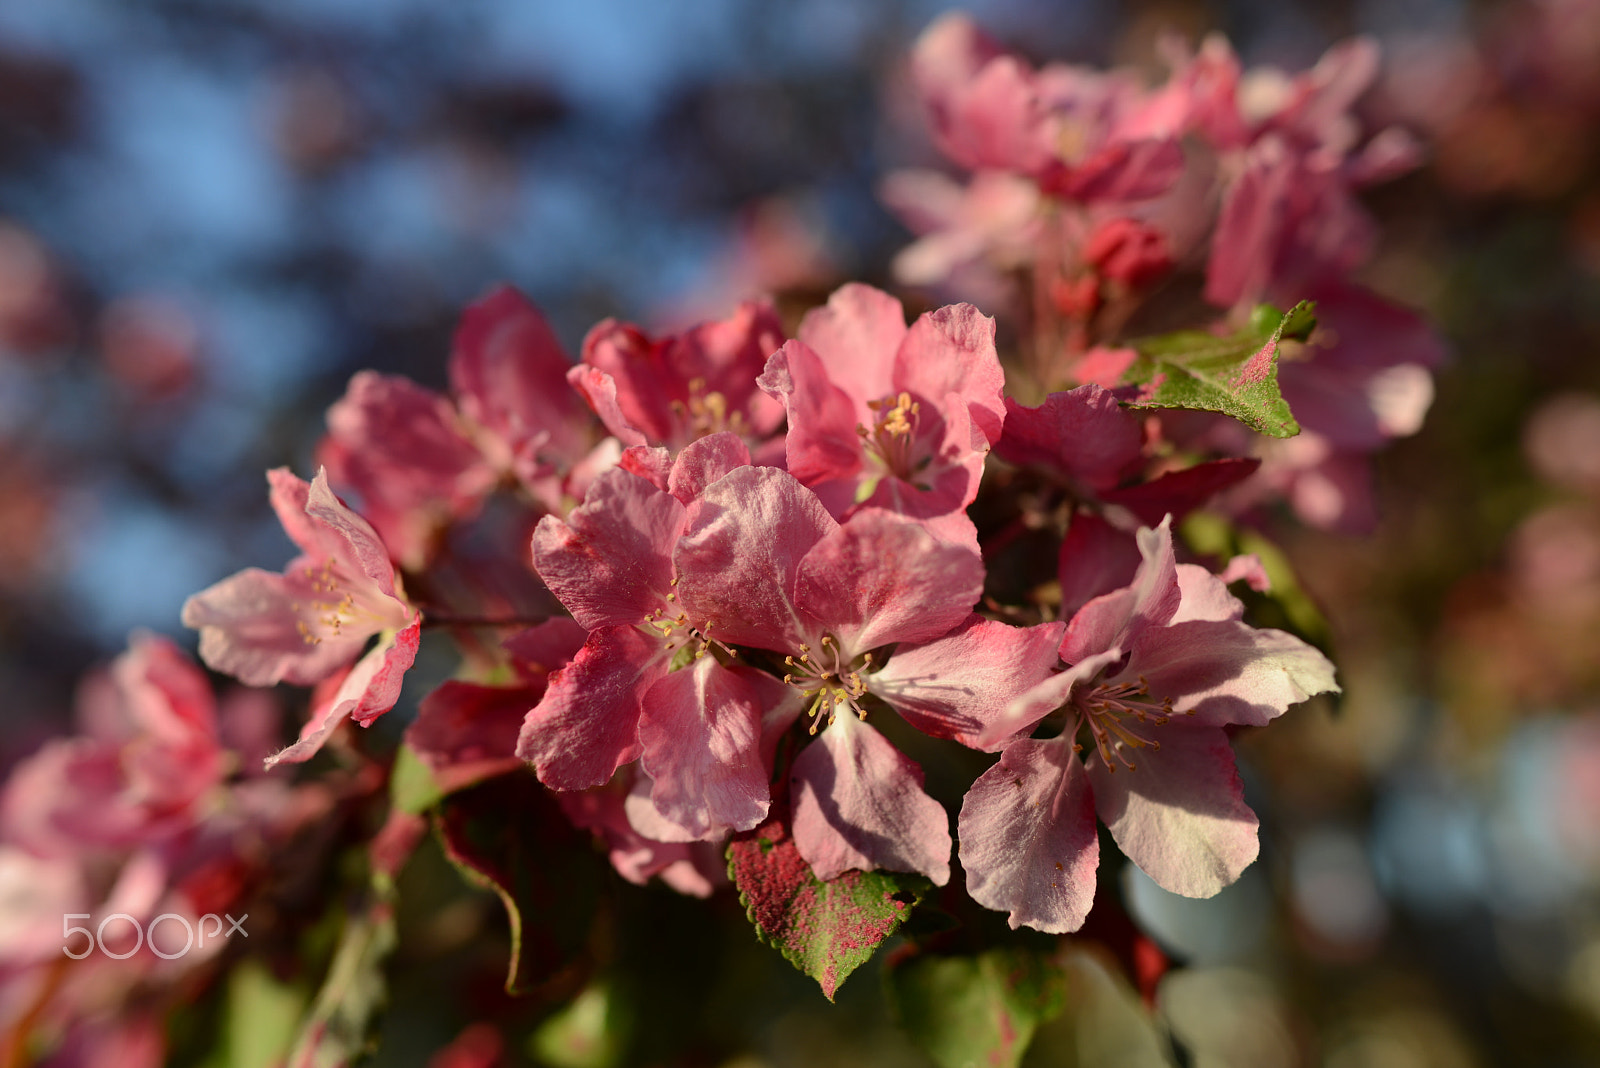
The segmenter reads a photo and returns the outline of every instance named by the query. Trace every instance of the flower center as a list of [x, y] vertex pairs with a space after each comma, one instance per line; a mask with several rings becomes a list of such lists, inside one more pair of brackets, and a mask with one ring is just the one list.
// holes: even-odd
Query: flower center
[[[1160, 751], [1160, 741], [1147, 735], [1151, 728], [1165, 725], [1174, 714], [1170, 697], [1157, 702], [1149, 699], [1149, 686], [1141, 675], [1137, 682], [1101, 683], [1082, 697], [1076, 698], [1075, 704], [1107, 770], [1114, 773], [1119, 762], [1131, 772], [1138, 766], [1129, 758], [1127, 750], [1148, 749]], [[1082, 752], [1082, 744], [1074, 744], [1074, 751]]]
[[688, 401], [671, 400], [668, 406], [684, 424], [694, 439], [725, 431], [743, 435], [746, 429], [745, 414], [740, 411], [730, 411], [726, 397], [720, 392], [708, 390], [705, 378], [695, 378], [688, 383]]
[[856, 429], [868, 454], [877, 458], [890, 473], [904, 481], [910, 482], [915, 472], [926, 465], [927, 460], [917, 463], [913, 454], [913, 444], [921, 405], [912, 399], [909, 393], [902, 391], [894, 398], [868, 402], [868, 406], [876, 415], [872, 430], [858, 424]]
[[812, 718], [808, 733], [815, 735], [825, 719], [831, 725], [840, 705], [846, 705], [862, 719], [866, 719], [866, 712], [858, 702], [868, 691], [860, 673], [872, 666], [872, 653], [863, 654], [858, 664], [853, 664], [841, 654], [837, 641], [825, 634], [820, 641], [821, 649], [814, 654], [809, 645], [801, 644], [799, 656], [786, 656], [784, 662], [789, 669], [782, 680], [811, 696], [811, 703], [805, 714]]
[[[716, 621], [708, 620], [699, 624], [692, 623], [686, 613], [680, 610], [675, 616], [668, 614], [676, 606], [676, 589], [666, 594], [666, 600], [673, 603], [666, 607], [657, 606], [640, 625], [646, 628], [652, 635], [661, 639], [669, 651], [678, 653], [686, 649], [690, 650], [686, 655], [689, 660], [698, 660], [714, 647], [733, 659], [737, 657], [737, 650], [709, 636]], [[670, 585], [675, 588], [680, 580], [673, 578]]]
[[[346, 626], [362, 623], [368, 631], [381, 629], [382, 619], [367, 605], [357, 603], [353, 590], [342, 588], [335, 558], [329, 556], [320, 569], [307, 566], [303, 570], [315, 598], [307, 603], [315, 618], [309, 622], [303, 617], [296, 621], [296, 628], [305, 644], [315, 646], [326, 638], [340, 638]], [[290, 602], [290, 610], [299, 613], [303, 607], [300, 602]]]

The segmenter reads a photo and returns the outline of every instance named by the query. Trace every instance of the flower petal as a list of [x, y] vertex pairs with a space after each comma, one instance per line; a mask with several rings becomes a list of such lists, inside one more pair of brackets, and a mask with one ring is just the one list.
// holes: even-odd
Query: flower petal
[[1168, 517], [1157, 529], [1141, 528], [1136, 537], [1142, 560], [1131, 585], [1096, 598], [1079, 610], [1070, 621], [1061, 648], [1062, 659], [1069, 664], [1114, 646], [1126, 648], [1146, 629], [1166, 625], [1178, 609], [1181, 598]]
[[856, 432], [867, 412], [833, 382], [818, 355], [801, 341], [789, 341], [770, 357], [758, 381], [762, 389], [782, 402], [789, 418], [785, 444], [785, 464], [794, 476], [809, 485], [854, 476], [862, 468], [862, 445]]
[[943, 636], [965, 620], [982, 591], [984, 572], [981, 558], [964, 547], [940, 540], [915, 520], [870, 508], [862, 511], [818, 541], [800, 563], [795, 586], [795, 604], [814, 622], [813, 629], [832, 632], [850, 657], [892, 642], [926, 642]]
[[1153, 698], [1172, 698], [1176, 712], [1193, 714], [1193, 722], [1214, 727], [1226, 724], [1263, 725], [1315, 694], [1339, 691], [1332, 663], [1320, 652], [1300, 639], [1276, 629], [1257, 629], [1235, 620], [1196, 620], [1148, 630], [1134, 647], [1125, 676], [1143, 676]]
[[936, 641], [898, 648], [881, 671], [866, 677], [869, 689], [896, 709], [910, 724], [925, 733], [976, 748], [987, 726], [1003, 714], [1012, 701], [1048, 677], [1058, 663], [1057, 649], [1064, 626], [1058, 622], [1023, 628], [971, 615], [960, 627]]
[[1093, 903], [1099, 854], [1093, 797], [1087, 775], [1068, 738], [1019, 740], [1007, 748], [1000, 761], [975, 781], [964, 801], [958, 820], [959, 853], [970, 896], [985, 907], [1008, 912], [1010, 927], [1026, 926], [1049, 933], [1073, 932], [1082, 926]]
[[264, 761], [267, 769], [282, 763], [305, 762], [319, 750], [337, 727], [348, 717], [367, 727], [380, 715], [393, 707], [400, 694], [403, 677], [414, 661], [420, 639], [420, 619], [404, 629], [384, 637], [350, 670], [331, 699], [313, 711], [296, 742]]
[[1221, 729], [1172, 725], [1160, 731], [1160, 750], [1138, 749], [1135, 769], [1109, 770], [1096, 754], [1087, 765], [1099, 814], [1123, 852], [1165, 890], [1189, 897], [1210, 897], [1235, 881], [1258, 854], [1258, 819], [1244, 801], [1242, 786], [1227, 737]]
[[750, 465], [751, 459], [748, 447], [738, 435], [730, 432], [719, 432], [694, 440], [681, 450], [668, 475], [668, 490], [686, 506], [701, 495], [708, 486], [736, 468]]
[[792, 771], [794, 816], [793, 831], [796, 845], [819, 879], [830, 880], [851, 869], [921, 872], [941, 886], [949, 880], [951, 843], [947, 812], [922, 790], [923, 775], [917, 764], [902, 754], [874, 728], [845, 711], [796, 758]]
[[848, 283], [831, 294], [825, 307], [811, 309], [802, 320], [797, 337], [818, 356], [829, 380], [851, 399], [859, 415], [864, 414], [866, 403], [891, 396], [895, 391], [893, 376], [897, 353], [907, 332], [903, 307], [898, 299], [876, 288], [860, 283]]
[[591, 486], [583, 504], [572, 511], [565, 523], [551, 515], [541, 519], [532, 539], [534, 564], [542, 579], [582, 625], [589, 629], [640, 623], [656, 608], [667, 606], [665, 595], [671, 591], [673, 546], [686, 518], [682, 503], [643, 479], [619, 468], [600, 475]]
[[310, 606], [318, 595], [303, 578], [300, 565], [306, 558], [291, 564], [288, 577], [254, 568], [243, 570], [190, 597], [182, 608], [182, 623], [200, 631], [199, 654], [207, 665], [253, 686], [270, 686], [282, 681], [309, 686], [327, 677], [357, 656], [370, 632], [353, 632], [309, 642], [301, 626], [310, 628], [315, 613]]
[[947, 406], [952, 395], [961, 398], [974, 424], [990, 445], [999, 440], [1007, 411], [1002, 395], [1004, 377], [995, 346], [995, 321], [971, 305], [963, 303], [939, 308], [921, 315], [908, 330], [896, 353], [893, 381], [896, 392], [903, 390]]
[[608, 627], [595, 630], [570, 665], [552, 674], [544, 698], [526, 715], [518, 740], [516, 756], [533, 764], [540, 781], [555, 790], [578, 790], [608, 782], [616, 768], [639, 757], [638, 724], [643, 696], [667, 671], [670, 661], [666, 647], [632, 627]]
[[708, 621], [714, 628], [713, 636], [727, 642], [787, 652], [805, 640], [811, 624], [794, 609], [793, 597], [796, 575], [802, 558], [837, 525], [812, 492], [787, 473], [770, 468], [740, 467], [707, 487], [674, 553], [680, 602], [696, 621]]
[[668, 673], [649, 690], [638, 725], [643, 769], [655, 780], [651, 796], [660, 815], [696, 838], [754, 827], [765, 818], [770, 802], [768, 776], [760, 755], [761, 713], [755, 693], [738, 676], [706, 654], [689, 667]]

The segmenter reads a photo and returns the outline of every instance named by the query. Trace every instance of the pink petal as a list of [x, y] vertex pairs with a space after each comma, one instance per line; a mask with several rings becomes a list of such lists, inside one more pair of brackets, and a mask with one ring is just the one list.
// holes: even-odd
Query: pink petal
[[632, 627], [605, 627], [594, 631], [570, 665], [551, 675], [544, 698], [525, 716], [517, 746], [517, 756], [533, 765], [541, 782], [554, 790], [578, 790], [608, 782], [616, 768], [639, 757], [638, 724], [643, 697], [667, 672], [671, 655], [663, 644]]
[[523, 766], [515, 753], [521, 726], [530, 706], [542, 696], [543, 687], [495, 687], [449, 679], [420, 701], [416, 720], [405, 730], [405, 742], [433, 772], [435, 780], [447, 793]]
[[313, 557], [319, 557], [325, 553], [319, 531], [305, 516], [310, 486], [291, 472], [286, 466], [268, 470], [269, 500], [287, 536], [302, 552]]
[[1026, 733], [1031, 732], [1042, 719], [1067, 703], [1074, 688], [1093, 679], [1105, 668], [1118, 662], [1124, 653], [1118, 648], [1113, 648], [1085, 658], [1060, 673], [1050, 676], [1016, 697], [996, 716], [987, 722], [974, 740], [974, 748], [992, 752], [1003, 748]]
[[420, 639], [420, 620], [378, 642], [349, 672], [332, 698], [313, 710], [297, 741], [265, 761], [268, 769], [282, 763], [298, 763], [306, 761], [320, 749], [335, 729], [348, 718], [366, 726], [394, 706], [400, 694], [403, 677], [414, 661]]
[[857, 419], [866, 413], [866, 404], [895, 394], [894, 373], [898, 351], [907, 333], [903, 307], [895, 297], [862, 283], [847, 283], [831, 295], [826, 306], [810, 310], [803, 319], [797, 337], [816, 354], [830, 381], [851, 399]]
[[738, 467], [749, 466], [751, 461], [748, 448], [739, 436], [730, 432], [718, 432], [698, 439], [683, 447], [672, 467], [668, 480], [668, 487], [671, 493], [686, 506], [701, 495], [709, 485]]
[[789, 425], [785, 444], [787, 468], [795, 477], [808, 484], [852, 477], [862, 468], [862, 447], [856, 430], [863, 415], [851, 398], [831, 381], [818, 356], [801, 341], [789, 341], [771, 357], [758, 381], [763, 390], [782, 401], [788, 414]]
[[914, 520], [873, 509], [861, 512], [819, 540], [800, 563], [795, 586], [794, 602], [813, 623], [809, 630], [831, 632], [848, 654], [856, 655], [892, 642], [926, 642], [942, 636], [964, 621], [983, 590], [984, 571], [981, 558], [964, 548], [937, 539]]
[[604, 370], [584, 363], [573, 367], [566, 373], [567, 382], [588, 404], [611, 434], [628, 447], [647, 446], [652, 439], [632, 423], [623, 410], [616, 381]]
[[1242, 786], [1227, 737], [1220, 729], [1172, 725], [1160, 731], [1161, 750], [1141, 749], [1133, 753], [1137, 770], [1109, 770], [1096, 754], [1087, 765], [1098, 812], [1123, 852], [1164, 890], [1190, 897], [1210, 897], [1232, 883], [1258, 855], [1257, 818], [1244, 801]]
[[502, 440], [514, 453], [542, 438], [545, 452], [568, 461], [576, 459], [587, 448], [589, 419], [578, 396], [568, 385], [566, 375], [571, 363], [541, 312], [513, 287], [502, 286], [467, 308], [455, 335], [449, 369], [450, 381], [463, 413]]
[[942, 805], [922, 791], [923, 771], [871, 726], [845, 711], [796, 758], [792, 770], [795, 844], [820, 880], [828, 881], [851, 869], [921, 872], [942, 887], [949, 879], [951, 843], [948, 816]]
[[1136, 540], [1129, 532], [1114, 527], [1099, 516], [1088, 512], [1079, 512], [1073, 515], [1058, 557], [1058, 579], [1061, 589], [1061, 613], [1069, 618], [1092, 599], [1131, 584], [1141, 559]]
[[755, 693], [736, 675], [707, 654], [688, 667], [669, 673], [649, 690], [638, 730], [643, 768], [655, 781], [651, 797], [661, 815], [697, 838], [731, 829], [747, 830], [764, 820], [769, 804], [768, 774], [760, 756], [761, 714]]
[[962, 625], [944, 637], [924, 644], [899, 646], [883, 669], [866, 677], [869, 689], [896, 709], [912, 726], [927, 734], [976, 748], [988, 725], [996, 721], [1013, 701], [1046, 679], [1058, 664], [1057, 649], [1064, 627], [1060, 622], [1021, 628], [971, 615]]
[[608, 785], [594, 789], [557, 793], [556, 799], [569, 820], [576, 826], [591, 830], [601, 835], [608, 846], [610, 860], [620, 876], [637, 885], [644, 885], [651, 876], [658, 874], [675, 889], [698, 896], [708, 896], [714, 884], [703, 868], [704, 852], [697, 843], [668, 843], [647, 838], [631, 828], [625, 813], [623, 794]]
[[802, 558], [837, 525], [814, 495], [788, 474], [771, 468], [744, 467], [736, 469], [706, 488], [689, 528], [679, 541], [675, 553], [680, 602], [693, 618], [711, 623], [714, 637], [733, 644], [745, 644], [780, 651], [792, 650], [805, 640], [812, 624], [798, 613], [793, 602], [796, 575]]
[[967, 303], [943, 307], [920, 316], [906, 334], [895, 357], [893, 380], [894, 391], [907, 391], [949, 408], [952, 394], [965, 404], [973, 423], [990, 445], [999, 440], [1007, 409], [1002, 397], [1004, 377], [995, 346], [995, 321]]
[[1070, 172], [1063, 183], [1065, 196], [1083, 203], [1123, 203], [1148, 199], [1160, 195], [1170, 189], [1183, 172], [1184, 154], [1178, 143], [1170, 139], [1114, 140]]
[[995, 454], [1013, 465], [1037, 465], [1081, 482], [1099, 492], [1114, 486], [1141, 453], [1142, 437], [1139, 421], [1120, 407], [1111, 392], [1091, 383], [1069, 391], [1050, 394], [1038, 408], [1026, 408], [1007, 397], [1004, 433], [995, 445]]
[[655, 609], [669, 606], [664, 597], [671, 591], [673, 546], [686, 518], [682, 503], [644, 480], [618, 468], [596, 478], [582, 505], [572, 511], [565, 523], [551, 515], [541, 519], [532, 539], [534, 564], [544, 582], [580, 624], [589, 629], [640, 623]]
[[1268, 592], [1271, 588], [1271, 579], [1258, 556], [1254, 553], [1234, 555], [1217, 578], [1226, 585], [1230, 585], [1234, 582], [1245, 581], [1251, 589], [1257, 592]]
[[369, 634], [353, 631], [313, 643], [299, 627], [311, 628], [317, 613], [310, 606], [319, 594], [305, 582], [298, 566], [290, 564], [291, 577], [252, 568], [237, 573], [190, 597], [182, 608], [183, 625], [200, 630], [199, 652], [202, 660], [214, 670], [231, 675], [252, 686], [271, 686], [282, 680], [302, 686], [317, 683], [357, 656]]
[[1196, 620], [1224, 621], [1241, 619], [1244, 611], [1244, 604], [1229, 592], [1224, 578], [1213, 574], [1202, 566], [1188, 564], [1178, 564], [1177, 572], [1182, 598], [1179, 609], [1169, 622], [1175, 624]]
[[1192, 713], [1193, 722], [1213, 726], [1226, 724], [1265, 725], [1293, 705], [1319, 693], [1339, 691], [1332, 665], [1322, 653], [1300, 639], [1279, 630], [1254, 628], [1234, 620], [1198, 620], [1147, 630], [1135, 645], [1124, 677], [1143, 677], [1155, 699], [1170, 698], [1179, 713]]
[[356, 491], [366, 515], [396, 557], [418, 568], [428, 559], [438, 526], [473, 512], [496, 483], [496, 473], [461, 429], [453, 405], [445, 398], [402, 377], [363, 371], [352, 377], [344, 397], [327, 411], [328, 436], [318, 452], [333, 482]]
[[1049, 933], [1066, 933], [1081, 928], [1093, 903], [1099, 854], [1093, 795], [1082, 764], [1065, 737], [1041, 741], [1021, 740], [1010, 745], [996, 764], [976, 780], [966, 796], [958, 820], [959, 854], [970, 896], [985, 907], [1008, 912], [1010, 927], [1026, 926]]
[[668, 448], [633, 445], [622, 451], [617, 463], [618, 467], [650, 482], [662, 491], [668, 490], [670, 472], [674, 463]]
[[360, 597], [362, 593], [360, 578], [367, 579], [382, 598], [394, 603], [387, 607], [392, 618], [385, 620], [390, 625], [398, 625], [404, 618], [404, 607], [397, 599], [394, 584], [395, 570], [387, 548], [369, 523], [346, 506], [333, 494], [328, 484], [325, 469], [319, 469], [309, 488], [306, 505], [306, 515], [317, 535], [322, 552], [344, 565], [347, 573], [338, 577], [342, 584], [349, 583], [354, 587], [351, 591]]
[[1114, 646], [1125, 648], [1145, 629], [1164, 626], [1177, 611], [1181, 600], [1170, 530], [1170, 520], [1165, 520], [1157, 529], [1141, 528], [1136, 537], [1142, 560], [1131, 585], [1093, 599], [1076, 613], [1069, 623], [1061, 648], [1062, 659], [1070, 664]]
[[585, 643], [588, 633], [573, 620], [563, 617], [555, 617], [537, 625], [518, 631], [503, 640], [501, 644], [517, 662], [519, 674], [528, 674], [530, 669], [542, 675], [564, 666], [571, 661]]

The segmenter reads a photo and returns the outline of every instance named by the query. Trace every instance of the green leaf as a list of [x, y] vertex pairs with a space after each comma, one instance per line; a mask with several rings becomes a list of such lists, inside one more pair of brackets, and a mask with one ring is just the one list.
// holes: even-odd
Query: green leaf
[[1277, 385], [1277, 364], [1284, 341], [1303, 341], [1315, 325], [1312, 304], [1303, 301], [1282, 316], [1265, 304], [1256, 309], [1248, 326], [1224, 338], [1200, 331], [1185, 331], [1134, 342], [1140, 355], [1124, 376], [1126, 382], [1144, 387], [1129, 406], [1137, 409], [1172, 408], [1214, 411], [1229, 415], [1257, 431], [1276, 437], [1291, 437], [1301, 431]]
[[530, 772], [503, 775], [447, 797], [436, 812], [435, 827], [446, 856], [469, 883], [495, 892], [506, 908], [512, 945], [505, 990], [515, 995], [532, 989], [569, 961], [585, 945], [601, 890], [600, 875], [586, 836], [575, 831]]
[[1040, 1023], [1059, 1014], [1064, 1006], [1065, 980], [1056, 965], [1027, 949], [993, 949], [978, 955], [919, 954], [893, 964], [885, 974], [886, 992], [892, 1014], [909, 1035], [942, 1068], [1016, 1068]]
[[381, 967], [397, 943], [392, 900], [379, 898], [362, 914], [348, 918], [324, 983], [301, 1030], [287, 1064], [292, 1068], [344, 1068], [369, 1050], [369, 1037], [388, 990]]
[[301, 985], [278, 982], [258, 959], [246, 959], [234, 966], [228, 974], [222, 1003], [220, 1036], [215, 1046], [201, 1063], [202, 1068], [269, 1068], [282, 1062], [296, 1036], [296, 1029], [306, 1009], [310, 994]]
[[773, 821], [730, 843], [728, 850], [729, 873], [759, 937], [782, 953], [799, 970], [818, 982], [825, 996], [832, 1000], [837, 989], [901, 925], [931, 884], [923, 876], [898, 873], [850, 871], [827, 883], [817, 878], [783, 826]]
[[597, 983], [582, 991], [570, 1004], [544, 1021], [530, 1038], [530, 1051], [537, 1060], [554, 1068], [612, 1068], [619, 1063], [626, 1046], [630, 1022], [613, 989], [605, 983]]

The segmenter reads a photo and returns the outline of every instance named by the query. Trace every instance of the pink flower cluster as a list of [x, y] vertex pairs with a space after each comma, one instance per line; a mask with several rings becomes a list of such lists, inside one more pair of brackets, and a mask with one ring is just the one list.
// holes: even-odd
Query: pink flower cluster
[[[190, 976], [216, 959], [226, 940], [206, 915], [246, 915], [259, 885], [295, 834], [325, 816], [333, 798], [321, 782], [293, 786], [282, 777], [262, 773], [262, 760], [275, 744], [280, 709], [267, 692], [236, 690], [217, 700], [204, 673], [168, 639], [138, 633], [109, 669], [86, 679], [78, 701], [79, 733], [50, 743], [14, 768], [0, 794], [0, 1006], [0, 1031], [54, 1045], [58, 1064], [158, 1065], [165, 1061], [161, 1014]], [[85, 931], [102, 939], [86, 953]], [[151, 934], [133, 937], [132, 924]], [[81, 928], [67, 939], [64, 925]]]
[[[579, 363], [564, 371], [549, 329], [527, 303], [502, 289], [468, 311], [453, 360], [454, 401], [402, 380], [359, 374], [330, 414], [324, 469], [309, 486], [284, 470], [271, 473], [273, 506], [302, 554], [280, 574], [248, 570], [195, 595], [184, 610], [208, 663], [254, 684], [324, 682], [301, 738], [271, 762], [307, 760], [347, 718], [366, 725], [394, 704], [433, 606], [409, 598], [451, 568], [448, 526], [471, 521], [492, 487], [504, 487], [534, 523], [527, 562], [567, 614], [486, 645], [476, 636], [489, 620], [438, 616], [463, 639], [463, 673], [424, 699], [406, 741], [445, 792], [529, 764], [574, 822], [603, 836], [620, 873], [638, 882], [658, 874], [685, 892], [706, 894], [722, 879], [721, 842], [778, 820], [818, 880], [874, 869], [918, 873], [943, 886], [952, 874], [951, 813], [924, 789], [923, 770], [879, 728], [894, 717], [927, 735], [1003, 757], [973, 785], [959, 814], [960, 855], [971, 894], [1020, 923], [1055, 932], [1078, 928], [1092, 900], [1097, 858], [1096, 807], [1127, 854], [1171, 890], [1204, 896], [1231, 882], [1255, 855], [1255, 819], [1243, 802], [1224, 727], [1263, 724], [1310, 695], [1336, 689], [1328, 660], [1290, 634], [1248, 627], [1224, 580], [1265, 581], [1253, 560], [1238, 560], [1222, 577], [1176, 559], [1168, 515], [1198, 506], [1255, 464], [1228, 459], [1147, 479], [1147, 443], [1140, 421], [1094, 384], [1051, 396], [1036, 410], [1007, 399], [992, 320], [967, 303], [938, 308], [910, 321], [894, 296], [852, 283], [803, 317], [790, 340], [765, 304], [663, 339], [609, 320], [590, 331]], [[990, 450], [1067, 488], [1083, 509], [1059, 555], [1064, 621], [1007, 619], [985, 595], [985, 546], [967, 510], [979, 495]], [[338, 480], [366, 501], [371, 523], [332, 494]], [[1137, 542], [1101, 517], [1111, 513], [1138, 530]]]
[[1223, 455], [1256, 455], [1262, 469], [1227, 498], [1237, 512], [1281, 495], [1312, 525], [1358, 530], [1373, 523], [1366, 457], [1389, 440], [1416, 432], [1433, 397], [1431, 370], [1444, 359], [1443, 346], [1421, 318], [1351, 280], [1375, 250], [1376, 227], [1357, 199], [1358, 190], [1412, 170], [1422, 156], [1417, 142], [1399, 126], [1366, 137], [1354, 106], [1377, 77], [1378, 46], [1365, 38], [1337, 45], [1311, 70], [1291, 76], [1273, 69], [1243, 70], [1226, 40], [1209, 37], [1197, 52], [1168, 41], [1169, 80], [1151, 88], [1130, 71], [1102, 72], [1053, 63], [1037, 70], [1001, 49], [965, 16], [952, 13], [923, 32], [911, 68], [938, 150], [972, 175], [964, 184], [938, 171], [892, 173], [881, 190], [888, 204], [920, 237], [895, 260], [896, 276], [909, 285], [942, 285], [1015, 308], [1031, 337], [1031, 374], [1046, 388], [1092, 382], [1115, 388], [1134, 357], [1125, 327], [1168, 282], [1190, 268], [1202, 268], [1204, 298], [1225, 313], [1215, 327], [1237, 325], [1262, 300], [1284, 307], [1312, 299], [1320, 327], [1296, 359], [1281, 364], [1281, 387], [1305, 433], [1288, 442], [1258, 439], [1230, 421], [1189, 416], [1168, 422], [1167, 435], [1186, 448]]

